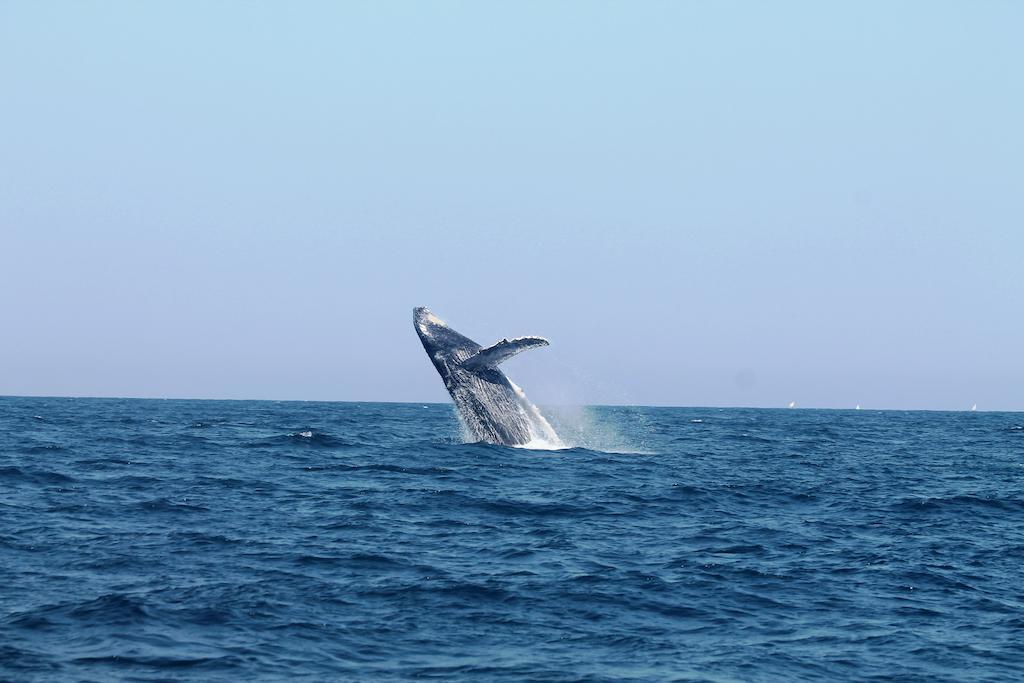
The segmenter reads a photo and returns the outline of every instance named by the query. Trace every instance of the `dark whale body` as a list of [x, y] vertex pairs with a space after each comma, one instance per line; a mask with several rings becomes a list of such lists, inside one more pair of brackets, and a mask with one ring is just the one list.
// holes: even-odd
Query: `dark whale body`
[[414, 308], [414, 326], [424, 348], [437, 370], [452, 398], [464, 426], [474, 440], [513, 446], [525, 445], [538, 438], [557, 439], [550, 426], [516, 386], [497, 368], [498, 364], [524, 350], [549, 345], [548, 341], [540, 337], [524, 337], [503, 340], [486, 348], [455, 331], [425, 307]]

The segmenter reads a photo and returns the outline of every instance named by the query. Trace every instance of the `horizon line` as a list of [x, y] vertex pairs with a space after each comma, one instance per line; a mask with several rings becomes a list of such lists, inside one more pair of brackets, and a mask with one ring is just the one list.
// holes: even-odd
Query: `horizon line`
[[[581, 404], [561, 403], [539, 403], [540, 407], [599, 407], [622, 408], [656, 408], [738, 410], [819, 410], [863, 412], [949, 412], [1024, 413], [1024, 410], [994, 410], [971, 408], [956, 409], [940, 408], [865, 408], [861, 403], [854, 407], [778, 406], [755, 406], [733, 405], [717, 406], [707, 405], [651, 404], [632, 403], [628, 404], [594, 403]], [[50, 395], [39, 394], [35, 395], [0, 394], [0, 399], [65, 399], [165, 401], [256, 402], [335, 403], [413, 405], [453, 405], [451, 401], [404, 401], [370, 400], [271, 398], [203, 398], [172, 396], [161, 397], [145, 396]]]

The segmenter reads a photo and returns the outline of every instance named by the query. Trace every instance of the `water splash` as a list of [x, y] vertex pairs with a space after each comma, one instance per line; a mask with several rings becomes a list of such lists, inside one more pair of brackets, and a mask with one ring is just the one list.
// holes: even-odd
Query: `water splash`
[[[569, 448], [581, 448], [609, 453], [636, 454], [652, 454], [651, 451], [636, 444], [619, 429], [618, 420], [625, 416], [618, 416], [613, 420], [609, 414], [599, 414], [591, 408], [583, 406], [561, 405], [557, 406], [545, 406], [545, 410], [565, 446]], [[646, 429], [641, 425], [641, 434]]]
[[510, 380], [509, 382], [516, 393], [520, 408], [524, 413], [528, 422], [531, 439], [523, 448], [538, 450], [558, 450], [568, 448], [556, 431], [535, 405], [530, 402], [521, 388]]

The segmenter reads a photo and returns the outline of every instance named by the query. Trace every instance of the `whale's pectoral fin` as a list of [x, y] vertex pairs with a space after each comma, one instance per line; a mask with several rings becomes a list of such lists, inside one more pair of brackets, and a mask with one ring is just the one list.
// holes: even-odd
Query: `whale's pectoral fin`
[[490, 367], [495, 367], [509, 358], [525, 350], [550, 345], [546, 339], [539, 337], [521, 337], [510, 340], [505, 339], [481, 350], [462, 361], [462, 366], [471, 370], [478, 370]]

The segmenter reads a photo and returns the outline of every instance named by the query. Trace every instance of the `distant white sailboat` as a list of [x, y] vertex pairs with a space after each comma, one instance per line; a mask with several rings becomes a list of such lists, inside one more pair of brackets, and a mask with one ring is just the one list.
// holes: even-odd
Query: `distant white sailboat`
[[973, 412], [977, 410], [977, 403], [973, 404], [970, 410], [971, 411]]
[[861, 410], [861, 408], [860, 404], [858, 404], [855, 406], [855, 410]]
[[796, 403], [795, 401], [791, 401], [788, 405], [789, 408], [794, 408], [796, 407]]

